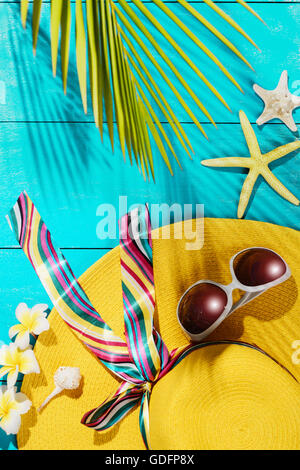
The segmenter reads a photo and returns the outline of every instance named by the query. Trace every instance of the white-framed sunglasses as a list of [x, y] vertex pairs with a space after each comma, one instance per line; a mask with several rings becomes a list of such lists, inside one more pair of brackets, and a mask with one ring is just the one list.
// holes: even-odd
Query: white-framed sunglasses
[[[291, 274], [289, 267], [283, 258], [273, 250], [263, 247], [251, 247], [243, 250], [235, 254], [230, 261], [230, 268], [232, 279], [232, 283], [225, 285], [209, 280], [202, 280], [198, 281], [189, 287], [180, 298], [177, 307], [177, 319], [182, 329], [188, 338], [194, 342], [200, 342], [210, 334], [230, 315], [236, 310], [271, 288], [283, 282], [289, 278]], [[234, 304], [232, 293], [234, 289], [240, 289], [246, 293]]]

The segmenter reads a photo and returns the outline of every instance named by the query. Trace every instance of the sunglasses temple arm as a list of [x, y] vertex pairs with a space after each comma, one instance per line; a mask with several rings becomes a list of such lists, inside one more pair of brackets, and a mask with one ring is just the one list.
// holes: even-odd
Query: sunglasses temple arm
[[231, 315], [231, 314], [239, 308], [245, 305], [251, 301], [255, 298], [262, 294], [266, 290], [260, 290], [262, 291], [254, 292], [246, 292], [241, 299], [234, 304], [230, 310], [227, 316]]

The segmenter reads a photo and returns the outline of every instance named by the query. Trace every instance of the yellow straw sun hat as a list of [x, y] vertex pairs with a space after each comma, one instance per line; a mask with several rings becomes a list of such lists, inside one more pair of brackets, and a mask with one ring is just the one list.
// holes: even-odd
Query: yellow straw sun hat
[[[176, 231], [181, 228], [181, 223], [171, 226], [170, 240], [159, 239], [159, 232], [153, 231], [153, 246], [156, 307], [154, 322], [169, 350], [186, 345], [187, 341], [177, 321], [176, 306], [183, 292], [199, 279], [209, 279], [225, 284], [230, 282], [229, 259], [238, 251], [251, 246], [265, 246], [279, 253], [289, 265], [293, 275], [285, 282], [271, 289], [227, 318], [207, 340], [215, 343], [196, 350], [186, 357], [173, 369], [154, 385], [150, 400], [150, 440], [152, 449], [300, 449], [300, 390], [298, 382], [300, 378], [300, 367], [292, 361], [292, 343], [300, 338], [298, 285], [300, 287], [300, 235], [297, 231], [265, 223], [244, 220], [204, 219], [204, 244], [202, 250], [186, 251], [186, 244], [191, 238], [186, 229], [184, 239], [176, 239]], [[116, 390], [120, 383], [83, 345], [54, 309], [49, 316], [51, 328], [39, 337], [34, 348], [42, 373], [24, 376], [22, 390], [32, 401], [33, 407], [23, 418], [18, 437], [18, 449], [145, 449], [139, 428], [139, 407], [134, 408], [119, 424], [105, 431], [98, 432], [80, 424], [82, 417], [89, 409], [96, 407]], [[117, 247], [98, 261], [81, 276], [80, 282], [95, 309], [100, 312], [115, 333], [124, 338], [123, 304], [120, 277], [120, 248]], [[80, 368], [83, 379], [80, 389], [73, 391], [66, 391], [54, 399], [38, 415], [36, 410], [53, 388], [53, 375], [59, 366], [74, 366]], [[216, 343], [224, 340], [248, 343], [258, 348], [243, 344]], [[194, 220], [190, 231], [195, 232], [196, 224]]]
[[208, 450], [279, 449], [299, 449], [300, 443], [299, 431], [300, 415], [300, 403], [299, 384], [273, 360], [257, 350], [236, 344], [220, 344], [206, 346], [193, 352], [155, 385], [150, 402], [150, 426], [151, 444], [154, 449], [204, 449]]

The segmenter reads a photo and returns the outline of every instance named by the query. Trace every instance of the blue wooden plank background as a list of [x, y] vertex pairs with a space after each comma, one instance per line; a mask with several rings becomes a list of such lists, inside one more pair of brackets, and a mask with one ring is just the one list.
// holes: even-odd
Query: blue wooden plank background
[[[49, 1], [43, 7], [37, 55], [33, 57], [30, 26], [25, 32], [20, 24], [19, 1], [0, 1], [0, 228], [0, 344], [8, 342], [8, 329], [14, 322], [14, 310], [21, 300], [31, 305], [40, 302], [49, 302], [46, 295], [28, 262], [17, 245], [4, 217], [23, 189], [29, 193], [78, 276], [89, 266], [118, 243], [117, 239], [100, 239], [96, 229], [101, 217], [97, 215], [97, 207], [102, 203], [112, 204], [121, 216], [125, 207], [119, 207], [119, 196], [126, 196], [128, 204], [148, 202], [152, 203], [204, 204], [205, 216], [236, 218], [238, 200], [245, 174], [243, 170], [215, 170], [202, 167], [200, 162], [204, 158], [236, 155], [247, 156], [247, 149], [238, 119], [238, 110], [243, 109], [253, 124], [262, 110], [263, 104], [251, 89], [254, 82], [266, 88], [275, 88], [282, 70], [288, 69], [291, 92], [300, 95], [300, 2], [294, 1], [249, 2], [267, 23], [266, 27], [235, 2], [219, 2], [224, 10], [235, 18], [261, 48], [261, 52], [243, 39], [201, 1], [191, 3], [236, 43], [254, 67], [255, 73], [233, 56], [175, 1], [168, 1], [168, 6], [182, 18], [186, 25], [206, 43], [228, 66], [243, 88], [244, 95], [233, 87], [220, 72], [150, 0], [146, 2], [153, 13], [178, 41], [193, 60], [222, 93], [231, 106], [232, 114], [221, 105], [165, 41], [159, 41], [198, 96], [209, 108], [218, 126], [217, 131], [196, 108], [183, 89], [178, 88], [204, 126], [209, 138], [207, 142], [150, 65], [151, 74], [157, 80], [170, 104], [178, 116], [195, 150], [192, 162], [174, 139], [172, 141], [182, 164], [182, 170], [172, 161], [174, 176], [170, 175], [156, 151], [154, 155], [156, 182], [144, 181], [137, 168], [124, 161], [118, 145], [112, 154], [106, 131], [102, 144], [93, 120], [90, 103], [87, 115], [82, 111], [76, 73], [75, 50], [72, 42], [67, 95], [63, 93], [59, 72], [56, 80], [52, 76], [49, 41]], [[263, 181], [258, 181], [245, 218], [270, 222], [294, 228], [300, 227], [299, 208], [290, 204], [272, 191]], [[298, 133], [292, 133], [283, 125], [275, 121], [260, 128], [254, 125], [262, 150], [266, 152], [273, 148], [298, 138]], [[273, 166], [275, 175], [300, 199], [300, 152], [281, 160]], [[15, 448], [15, 440], [0, 432], [0, 449]], [[171, 135], [169, 126], [158, 112], [167, 133]], [[300, 108], [294, 113], [295, 121], [300, 122]]]

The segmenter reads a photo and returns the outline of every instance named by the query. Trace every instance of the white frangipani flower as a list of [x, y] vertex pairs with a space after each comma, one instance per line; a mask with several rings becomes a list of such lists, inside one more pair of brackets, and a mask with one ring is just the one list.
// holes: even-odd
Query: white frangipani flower
[[17, 393], [15, 388], [8, 388], [5, 386], [0, 386], [0, 427], [8, 434], [17, 434], [19, 430], [21, 422], [21, 415], [27, 413], [31, 406], [31, 402], [26, 395], [21, 392]]
[[15, 341], [16, 345], [22, 350], [26, 349], [29, 345], [30, 341], [30, 334], [38, 335], [45, 331], [49, 329], [49, 323], [46, 317], [47, 313], [48, 306], [45, 304], [38, 304], [31, 308], [30, 308], [24, 303], [20, 303], [17, 307], [15, 312], [16, 316], [20, 323], [11, 327], [9, 331], [9, 337], [12, 338], [16, 336]]
[[7, 375], [7, 384], [8, 388], [12, 388], [15, 385], [17, 378], [19, 372], [25, 375], [31, 373], [40, 373], [40, 369], [32, 349], [28, 349], [25, 351], [20, 350], [15, 343], [11, 343], [8, 345], [3, 345], [0, 349], [0, 367], [0, 378]]

